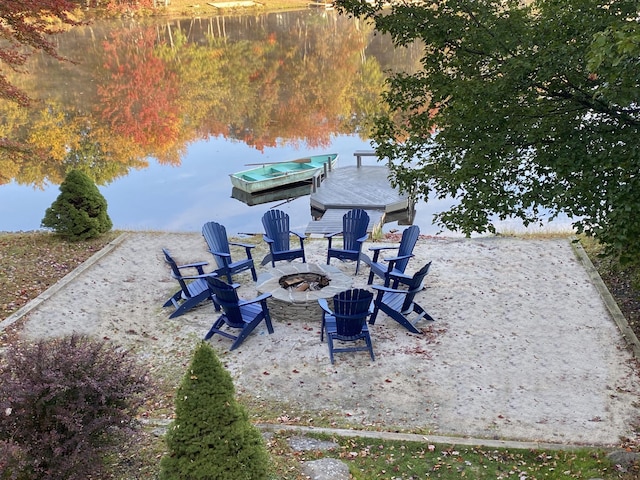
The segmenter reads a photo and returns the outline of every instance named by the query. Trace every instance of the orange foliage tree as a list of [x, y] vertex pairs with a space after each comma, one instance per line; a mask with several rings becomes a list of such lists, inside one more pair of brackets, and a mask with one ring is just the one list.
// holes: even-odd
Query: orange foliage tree
[[119, 31], [104, 45], [106, 78], [98, 87], [98, 92], [101, 102], [99, 106], [101, 116], [109, 123], [113, 133], [131, 138], [142, 147], [164, 151], [178, 139], [180, 126], [180, 106], [178, 102], [178, 86], [176, 76], [166, 68], [165, 62], [154, 52], [155, 34], [151, 28], [145, 30]]

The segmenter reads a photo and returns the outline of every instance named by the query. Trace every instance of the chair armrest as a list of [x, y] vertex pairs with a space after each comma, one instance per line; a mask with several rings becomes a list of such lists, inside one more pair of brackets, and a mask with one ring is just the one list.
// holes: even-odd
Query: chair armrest
[[196, 268], [208, 265], [208, 262], [197, 262], [193, 263], [181, 265], [178, 265], [179, 270], [180, 269], [187, 268]]
[[375, 263], [378, 261], [378, 258], [382, 250], [399, 248], [399, 245], [398, 247], [390, 246], [383, 246], [385, 245], [375, 246], [375, 245], [367, 249], [374, 252], [374, 254], [372, 262]]
[[365, 242], [369, 237], [369, 236], [368, 232], [367, 234], [357, 239], [358, 242], [361, 243]]
[[381, 292], [406, 294], [409, 292], [406, 290], [400, 290], [380, 285], [370, 285], [370, 287]]
[[190, 275], [182, 276], [182, 274], [179, 278], [184, 280], [197, 279], [201, 279], [209, 277], [213, 277], [217, 276], [217, 274], [213, 272], [209, 273], [205, 273], [196, 275]]
[[390, 249], [395, 249], [399, 248], [399, 244], [398, 246], [387, 246], [381, 245], [379, 246], [376, 245], [369, 247], [368, 250], [375, 251]]
[[291, 234], [295, 235], [301, 239], [306, 239], [306, 235], [300, 233], [295, 231], [290, 231]]
[[224, 252], [219, 252], [211, 250], [208, 251], [213, 255], [217, 256], [230, 258], [232, 256], [228, 253]]
[[400, 283], [407, 284], [412, 281], [413, 277], [399, 272], [395, 273], [391, 273], [393, 268], [391, 264], [388, 271], [385, 275], [385, 285], [389, 285], [392, 281], [395, 288]]
[[324, 298], [319, 298], [318, 301], [318, 303], [321, 308], [326, 314], [333, 315], [333, 313], [331, 309], [329, 307], [327, 300]]
[[251, 304], [261, 302], [271, 297], [273, 295], [270, 293], [265, 293], [263, 294], [250, 300], [240, 300], [238, 303], [239, 306], [242, 306]]
[[243, 247], [247, 249], [251, 249], [256, 247], [256, 245], [252, 244], [248, 244], [232, 242], [229, 242], [230, 245], [238, 246]]
[[332, 238], [334, 236], [339, 235], [343, 233], [344, 232], [341, 231], [337, 232], [326, 234], [323, 236], [326, 238]]
[[394, 257], [384, 258], [383, 257], [383, 261], [396, 263], [397, 261], [402, 260], [408, 258], [410, 258], [414, 256], [414, 254], [410, 254], [408, 255], [403, 255]]
[[268, 243], [270, 244], [275, 242], [274, 241], [274, 240], [267, 236], [268, 235], [263, 235], [263, 240]]

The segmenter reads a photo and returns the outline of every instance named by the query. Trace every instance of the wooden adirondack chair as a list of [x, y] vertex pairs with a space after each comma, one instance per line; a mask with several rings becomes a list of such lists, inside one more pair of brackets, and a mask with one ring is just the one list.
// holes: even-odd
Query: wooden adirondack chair
[[[324, 235], [328, 240], [327, 265], [330, 265], [330, 258], [336, 258], [342, 260], [349, 260], [356, 261], [356, 276], [358, 273], [362, 250], [362, 244], [367, 240], [368, 236], [367, 230], [369, 222], [369, 216], [364, 209], [352, 209], [343, 216], [343, 227], [342, 231]], [[343, 238], [343, 248], [334, 248], [332, 245], [333, 238], [341, 234]]]
[[[263, 237], [264, 241], [269, 245], [270, 253], [262, 259], [261, 265], [265, 265], [271, 261], [273, 267], [275, 267], [275, 262], [282, 260], [290, 261], [297, 258], [301, 258], [303, 263], [306, 263], [304, 245], [305, 235], [290, 230], [289, 223], [289, 215], [280, 210], [274, 209], [267, 211], [262, 218], [262, 223], [265, 230]], [[298, 237], [300, 244], [299, 248], [290, 249], [290, 239], [291, 235]]]
[[[210, 253], [213, 255], [218, 267], [215, 271], [219, 276], [226, 276], [229, 283], [233, 283], [232, 275], [248, 270], [250, 270], [254, 281], [257, 281], [257, 276], [251, 251], [256, 245], [233, 242], [229, 242], [227, 237], [226, 228], [221, 224], [214, 222], [208, 222], [203, 225], [202, 234], [208, 246]], [[231, 257], [230, 245], [244, 247], [247, 258], [234, 262]]]
[[[371, 313], [371, 307], [374, 294], [364, 289], [352, 289], [336, 294], [333, 298], [333, 312], [330, 308], [326, 299], [322, 298], [318, 302], [323, 311], [321, 337], [322, 341], [326, 332], [330, 358], [332, 365], [334, 362], [334, 352], [368, 351], [373, 362], [375, 358], [367, 323], [367, 319]], [[347, 342], [365, 341], [365, 346], [336, 347], [334, 341]]]
[[[174, 318], [185, 313], [207, 299], [211, 298], [211, 294], [205, 278], [216, 274], [210, 273], [205, 273], [203, 267], [209, 262], [199, 262], [181, 265], [178, 265], [172, 257], [167, 249], [162, 249], [165, 258], [165, 262], [171, 267], [171, 276], [179, 282], [181, 288], [164, 303], [162, 307], [174, 306], [175, 310], [168, 318]], [[189, 269], [198, 273], [195, 275], [185, 275], [182, 272]]]
[[[367, 262], [370, 267], [370, 273], [368, 279], [368, 284], [372, 284], [375, 275], [388, 282], [389, 275], [395, 275], [404, 274], [410, 258], [413, 256], [412, 252], [417, 242], [420, 232], [419, 226], [413, 225], [404, 230], [401, 239], [400, 245], [396, 247], [390, 246], [373, 246], [368, 249], [374, 252], [373, 259]], [[395, 248], [399, 249], [395, 257], [384, 258], [379, 262], [379, 256], [382, 250], [394, 249]], [[384, 286], [390, 286], [386, 282]]]
[[[424, 309], [414, 301], [416, 294], [423, 289], [423, 280], [430, 268], [432, 262], [429, 262], [418, 271], [411, 277], [403, 276], [403, 282], [408, 288], [404, 289], [392, 288], [388, 286], [372, 285], [373, 289], [377, 290], [377, 294], [374, 300], [374, 311], [368, 323], [374, 324], [380, 310], [406, 328], [411, 332], [419, 334], [423, 333], [414, 325], [419, 321], [424, 318], [431, 321], [435, 321]], [[393, 275], [389, 275], [390, 281], [385, 282], [397, 286], [398, 283]], [[415, 318], [409, 318], [412, 313], [418, 314]]]
[[[234, 340], [229, 350], [235, 350], [263, 320], [270, 335], [274, 332], [268, 307], [267, 300], [272, 294], [266, 293], [250, 300], [245, 300], [238, 297], [237, 292], [238, 284], [229, 284], [216, 277], [207, 277], [206, 280], [214, 302], [218, 308], [222, 307], [222, 312], [203, 339], [208, 340], [215, 334]], [[229, 328], [240, 330], [238, 334], [233, 334], [222, 328], [226, 325]]]

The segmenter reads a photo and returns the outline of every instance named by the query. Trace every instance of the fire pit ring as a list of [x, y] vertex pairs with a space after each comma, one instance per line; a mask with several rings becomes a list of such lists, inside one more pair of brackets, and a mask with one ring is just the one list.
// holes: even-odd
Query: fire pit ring
[[[290, 263], [278, 265], [259, 275], [256, 286], [259, 294], [271, 293], [272, 297], [268, 299], [269, 311], [273, 320], [287, 322], [294, 321], [321, 320], [322, 311], [317, 302], [319, 298], [331, 299], [334, 295], [345, 290], [352, 288], [353, 282], [352, 278], [341, 272], [338, 268], [328, 265], [321, 265], [305, 263]], [[328, 284], [319, 289], [308, 289], [301, 291], [291, 288], [284, 288], [280, 282], [283, 277], [295, 275], [304, 276], [308, 274], [314, 274], [328, 279]]]

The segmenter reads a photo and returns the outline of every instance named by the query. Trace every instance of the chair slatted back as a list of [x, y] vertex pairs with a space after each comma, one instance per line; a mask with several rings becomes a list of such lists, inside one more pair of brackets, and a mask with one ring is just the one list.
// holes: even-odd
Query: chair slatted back
[[366, 235], [369, 222], [369, 216], [364, 209], [352, 209], [343, 216], [343, 246], [344, 250], [351, 250], [356, 251], [360, 250], [361, 245], [357, 240]]
[[[211, 252], [218, 252], [230, 254], [230, 248], [227, 235], [226, 228], [222, 225], [216, 222], [208, 222], [203, 225], [202, 233]], [[222, 257], [214, 255], [214, 258], [219, 268], [225, 267], [225, 263]]]
[[219, 278], [212, 276], [206, 278], [210, 291], [215, 295], [216, 301], [222, 308], [226, 316], [226, 322], [231, 326], [238, 328], [244, 325], [241, 312], [239, 305], [239, 298], [236, 289]]
[[402, 311], [404, 311], [410, 307], [414, 300], [415, 296], [418, 292], [422, 290], [423, 286], [423, 281], [429, 270], [432, 262], [429, 262], [416, 272], [415, 272], [410, 282], [407, 283], [408, 294], [407, 294], [403, 303]]
[[290, 228], [289, 215], [281, 210], [271, 209], [264, 214], [262, 218], [262, 222], [266, 235], [274, 241], [273, 250], [277, 252], [286, 251], [290, 250]]
[[[399, 247], [397, 256], [406, 256], [411, 255], [416, 244], [420, 233], [419, 226], [413, 225], [404, 230]], [[405, 271], [410, 258], [404, 258], [396, 262], [394, 266], [395, 269], [401, 272]]]
[[182, 275], [179, 269], [177, 264], [170, 254], [167, 249], [163, 248], [162, 250], [165, 258], [165, 262], [170, 266], [171, 270], [171, 276], [178, 281], [180, 285], [183, 292], [189, 297], [189, 290], [186, 283], [182, 277]]
[[363, 289], [353, 289], [336, 294], [333, 298], [334, 313], [336, 320], [337, 335], [345, 337], [350, 337], [360, 334], [370, 312], [370, 306], [373, 299], [373, 293]]

